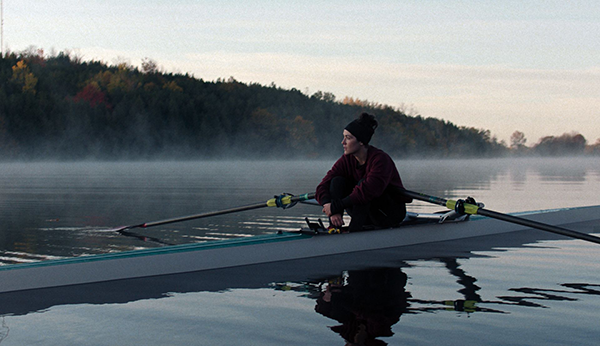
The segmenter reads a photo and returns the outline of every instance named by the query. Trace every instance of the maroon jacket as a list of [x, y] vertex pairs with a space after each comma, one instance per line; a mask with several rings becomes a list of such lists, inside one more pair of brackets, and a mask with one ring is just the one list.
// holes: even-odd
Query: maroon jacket
[[[360, 185], [355, 186], [351, 194], [342, 201], [344, 206], [365, 204], [382, 195], [388, 186], [393, 186], [400, 189], [404, 189], [399, 173], [391, 157], [383, 151], [372, 146], [368, 146], [367, 159], [364, 165], [359, 166], [358, 162], [353, 155], [343, 155], [333, 166], [328, 172], [316, 189], [316, 200], [322, 205], [331, 202], [330, 192], [330, 183], [333, 178], [337, 176], [342, 176], [357, 183], [362, 179], [364, 179]], [[405, 203], [409, 203], [412, 199], [400, 197]]]

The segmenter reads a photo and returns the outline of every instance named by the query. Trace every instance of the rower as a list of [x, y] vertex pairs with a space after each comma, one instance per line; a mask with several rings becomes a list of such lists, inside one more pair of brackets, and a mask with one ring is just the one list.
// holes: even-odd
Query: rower
[[348, 124], [344, 129], [342, 144], [344, 153], [335, 163], [317, 187], [316, 192], [316, 199], [323, 208], [323, 212], [329, 217], [331, 226], [340, 228], [344, 225], [343, 214], [345, 210], [352, 218], [348, 228], [349, 232], [380, 228], [387, 228], [397, 226], [404, 220], [406, 213], [406, 203], [410, 203], [413, 199], [401, 193], [404, 187], [396, 166], [390, 156], [383, 151], [369, 144], [378, 123], [373, 115], [363, 112], [360, 117]]

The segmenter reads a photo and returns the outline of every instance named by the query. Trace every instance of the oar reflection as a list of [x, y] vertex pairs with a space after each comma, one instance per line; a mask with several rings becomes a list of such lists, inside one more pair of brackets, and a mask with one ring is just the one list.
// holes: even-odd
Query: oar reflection
[[478, 292], [482, 289], [476, 284], [477, 279], [466, 272], [455, 257], [438, 259], [461, 287], [456, 291], [462, 295], [463, 299], [417, 299], [421, 292], [411, 292], [407, 290], [407, 276], [401, 268], [384, 268], [344, 271], [340, 275], [308, 282], [275, 284], [275, 289], [303, 292], [307, 297], [316, 301], [315, 312], [336, 321], [336, 325], [328, 327], [334, 332], [340, 335], [348, 345], [386, 345], [382, 338], [394, 336], [393, 326], [399, 323], [403, 314], [410, 314], [450, 312], [462, 314], [483, 313], [506, 314], [510, 313], [509, 307], [521, 307], [548, 308], [538, 301], [578, 301], [573, 295], [600, 295], [600, 285], [575, 283], [561, 285], [560, 289], [550, 289], [523, 287], [509, 289], [516, 295], [502, 295], [493, 300], [484, 300]]

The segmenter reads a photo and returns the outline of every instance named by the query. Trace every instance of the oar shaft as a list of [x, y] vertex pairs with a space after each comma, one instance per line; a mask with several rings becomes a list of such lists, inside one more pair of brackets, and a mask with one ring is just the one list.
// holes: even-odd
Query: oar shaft
[[247, 205], [228, 209], [203, 213], [175, 218], [150, 222], [118, 228], [117, 231], [121, 231], [126, 229], [139, 228], [144, 228], [180, 222], [228, 214], [262, 208], [267, 207], [283, 207], [293, 203], [312, 199], [315, 197], [315, 193], [309, 193], [297, 196], [285, 195], [273, 198], [265, 202]]
[[[465, 213], [470, 214], [476, 214], [529, 227], [567, 236], [600, 244], [600, 238], [595, 236], [579, 232], [556, 226], [546, 224], [523, 218], [497, 212], [476, 206], [476, 205], [465, 203], [463, 205]], [[427, 202], [447, 207], [449, 209], [454, 210], [457, 203], [456, 201], [428, 195], [408, 190], [404, 190], [403, 193], [407, 196]]]
[[447, 201], [446, 199], [438, 197], [428, 195], [412, 191], [407, 190], [403, 190], [402, 193], [407, 196], [420, 200], [431, 203], [440, 205], [446, 207]]
[[531, 220], [500, 213], [479, 207], [477, 214], [484, 216], [518, 224], [528, 227], [535, 228], [553, 233], [584, 240], [600, 244], [600, 238], [598, 237], [556, 226], [546, 224]]
[[224, 210], [209, 212], [181, 217], [163, 220], [145, 223], [142, 227], [150, 227], [180, 222], [209, 217], [214, 216], [223, 215], [238, 212], [245, 211], [267, 207], [267, 204], [264, 202], [255, 204], [238, 207]]

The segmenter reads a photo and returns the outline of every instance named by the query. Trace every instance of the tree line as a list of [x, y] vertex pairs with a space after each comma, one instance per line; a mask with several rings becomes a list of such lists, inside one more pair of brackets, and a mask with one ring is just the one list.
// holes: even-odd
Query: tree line
[[271, 158], [313, 158], [339, 156], [342, 127], [362, 112], [375, 114], [380, 124], [372, 143], [396, 157], [426, 156], [447, 157], [486, 157], [504, 155], [516, 151], [491, 136], [489, 130], [457, 126], [447, 121], [410, 115], [401, 109], [365, 101], [346, 98], [340, 101], [333, 94], [321, 91], [308, 95], [294, 88], [287, 90], [273, 84], [266, 86], [254, 83], [246, 84], [232, 78], [206, 81], [188, 74], [162, 72], [153, 60], [144, 58], [140, 68], [124, 63], [111, 65], [98, 61], [86, 61], [65, 51], [47, 57], [41, 50], [30, 50], [20, 53], [9, 53], [0, 58], [0, 159], [8, 160], [19, 159], [181, 159], [234, 157]]
[[526, 145], [527, 140], [524, 133], [520, 131], [515, 131], [511, 136], [510, 140], [511, 142], [509, 150], [510, 154], [517, 156], [561, 156], [584, 155], [600, 155], [600, 138], [593, 145], [588, 145], [584, 136], [576, 132], [565, 133], [559, 136], [545, 136], [539, 139], [537, 143], [530, 147]]

